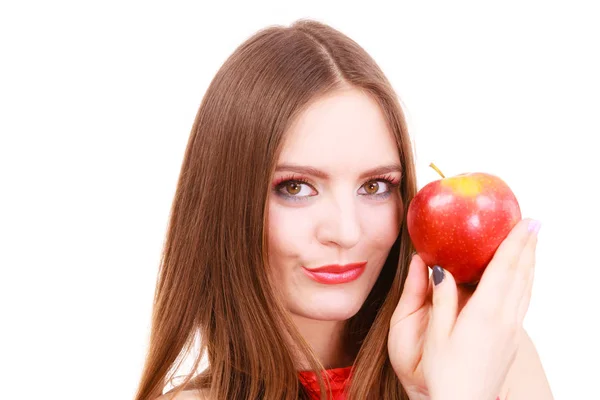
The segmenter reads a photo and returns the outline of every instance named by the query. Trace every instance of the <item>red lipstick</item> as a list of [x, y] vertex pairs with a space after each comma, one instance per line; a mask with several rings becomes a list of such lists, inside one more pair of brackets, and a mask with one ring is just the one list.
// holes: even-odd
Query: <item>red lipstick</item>
[[318, 268], [312, 269], [303, 268], [304, 272], [312, 279], [320, 283], [327, 284], [338, 284], [350, 282], [361, 276], [365, 269], [367, 262], [360, 262], [362, 263], [357, 263], [342, 265], [335, 264], [331, 265], [326, 265]]

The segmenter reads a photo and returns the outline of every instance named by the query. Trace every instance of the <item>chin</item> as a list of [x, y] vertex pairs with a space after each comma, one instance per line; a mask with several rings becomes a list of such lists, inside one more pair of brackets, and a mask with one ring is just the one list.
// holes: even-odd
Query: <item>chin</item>
[[328, 321], [342, 321], [350, 319], [359, 311], [362, 306], [367, 294], [363, 296], [346, 292], [344, 293], [322, 295], [315, 295], [310, 298], [305, 297], [298, 299], [298, 302], [291, 307], [291, 311], [295, 314], [310, 319]]

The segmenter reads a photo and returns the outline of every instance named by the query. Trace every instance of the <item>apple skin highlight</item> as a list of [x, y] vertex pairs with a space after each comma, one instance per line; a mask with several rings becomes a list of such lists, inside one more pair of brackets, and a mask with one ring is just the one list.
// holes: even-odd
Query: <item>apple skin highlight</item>
[[497, 176], [483, 172], [467, 173], [445, 178], [437, 168], [432, 165], [443, 178], [429, 183], [418, 192], [411, 202], [407, 214], [407, 227], [414, 246], [419, 255], [430, 268], [437, 265], [451, 272], [458, 284], [473, 283], [478, 282], [497, 249], [512, 229], [521, 219], [521, 211], [515, 195], [506, 183]]

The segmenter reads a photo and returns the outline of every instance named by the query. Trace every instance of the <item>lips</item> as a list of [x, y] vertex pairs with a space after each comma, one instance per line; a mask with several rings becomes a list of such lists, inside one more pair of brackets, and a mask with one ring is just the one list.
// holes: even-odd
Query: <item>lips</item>
[[350, 282], [357, 279], [361, 276], [365, 269], [367, 262], [362, 262], [360, 263], [355, 263], [343, 265], [334, 264], [332, 265], [328, 265], [313, 269], [308, 269], [303, 266], [303, 271], [312, 279], [320, 283], [327, 284], [338, 284]]

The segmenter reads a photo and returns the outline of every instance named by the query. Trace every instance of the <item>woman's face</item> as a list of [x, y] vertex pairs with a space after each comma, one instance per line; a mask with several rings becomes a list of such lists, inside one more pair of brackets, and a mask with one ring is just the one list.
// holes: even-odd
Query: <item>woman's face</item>
[[[376, 281], [392, 245], [399, 234], [399, 217], [403, 207], [398, 188], [402, 174], [396, 142], [388, 128], [378, 104], [366, 95], [355, 89], [346, 89], [319, 100], [303, 113], [287, 134], [268, 199], [269, 207], [269, 260], [277, 287], [282, 292], [289, 311], [293, 314], [316, 320], [345, 320], [357, 313]], [[315, 273], [315, 268], [335, 264], [343, 266], [355, 263], [367, 263], [364, 267], [340, 273]]]

